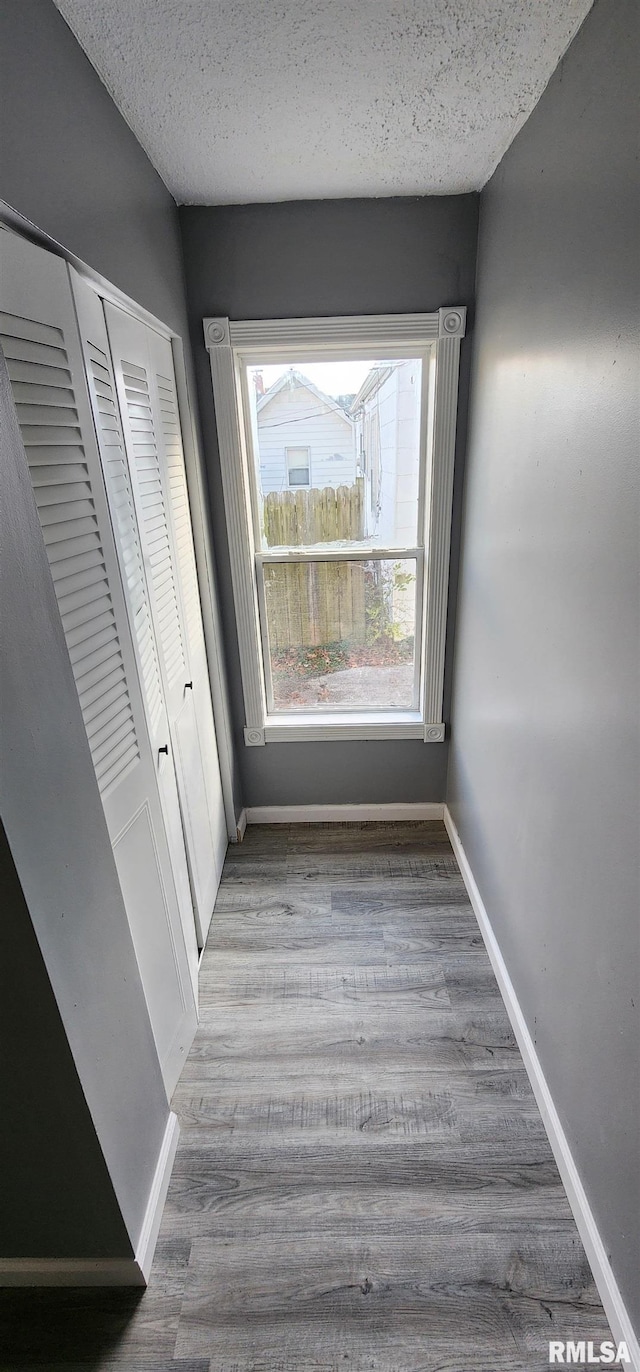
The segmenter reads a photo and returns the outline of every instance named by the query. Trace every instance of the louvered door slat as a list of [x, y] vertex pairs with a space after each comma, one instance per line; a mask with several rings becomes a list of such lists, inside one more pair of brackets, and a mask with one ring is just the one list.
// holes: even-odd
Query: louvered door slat
[[49, 475], [46, 481], [39, 479], [37, 475], [38, 471], [36, 467], [36, 476], [32, 476], [32, 484], [39, 486], [38, 497], [38, 502], [41, 509], [49, 505], [60, 505], [69, 501], [83, 500], [89, 503], [91, 499], [91, 489], [89, 481], [78, 481], [78, 472], [72, 470], [68, 476], [61, 476], [53, 472], [54, 481]]
[[62, 467], [65, 463], [73, 464], [77, 457], [77, 450], [72, 446], [66, 447], [61, 443], [56, 444], [53, 452], [49, 446], [41, 446], [36, 442], [31, 444], [30, 461], [30, 469], [48, 466]]
[[54, 366], [41, 365], [35, 362], [25, 361], [19, 359], [7, 358], [7, 367], [10, 380], [15, 383], [24, 382], [32, 383], [36, 380], [46, 386], [52, 386], [59, 385], [63, 387], [71, 387], [71, 374], [66, 369]]
[[[0, 331], [3, 336], [3, 348], [5, 355], [9, 355], [5, 341], [9, 347], [22, 339], [32, 350], [42, 344], [51, 347], [58, 348], [64, 357], [65, 365], [68, 361], [64, 343], [63, 332], [61, 328], [28, 318], [23, 318], [17, 315], [0, 312]], [[22, 357], [22, 352], [17, 355]]]

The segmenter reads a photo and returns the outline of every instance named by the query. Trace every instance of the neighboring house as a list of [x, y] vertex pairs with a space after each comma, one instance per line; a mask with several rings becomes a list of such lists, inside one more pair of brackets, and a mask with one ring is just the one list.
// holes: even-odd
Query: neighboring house
[[417, 360], [407, 360], [376, 367], [369, 372], [352, 403], [351, 409], [355, 419], [359, 474], [365, 477], [365, 534], [388, 544], [413, 544], [416, 538], [416, 512], [418, 489], [421, 366]]
[[320, 390], [300, 372], [291, 368], [272, 385], [257, 401], [257, 423], [262, 494], [290, 489], [351, 486], [356, 480], [356, 452], [354, 423], [341, 404]]

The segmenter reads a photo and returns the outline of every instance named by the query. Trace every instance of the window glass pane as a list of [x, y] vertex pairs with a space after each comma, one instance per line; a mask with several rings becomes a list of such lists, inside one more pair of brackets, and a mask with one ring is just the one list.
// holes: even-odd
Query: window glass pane
[[246, 367], [262, 548], [354, 543], [382, 547], [413, 547], [418, 543], [418, 518], [422, 361], [407, 358], [376, 362], [362, 360], [254, 366]]
[[385, 559], [268, 563], [263, 565], [265, 598], [275, 710], [343, 709], [414, 709], [414, 682], [417, 568], [415, 559], [406, 558], [397, 560]]

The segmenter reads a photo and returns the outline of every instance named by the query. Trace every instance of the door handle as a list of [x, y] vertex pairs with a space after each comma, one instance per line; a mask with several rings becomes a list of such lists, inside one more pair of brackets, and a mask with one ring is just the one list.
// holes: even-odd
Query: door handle
[[164, 744], [158, 748], [158, 756], [164, 754], [168, 756], [169, 752], [169, 748], [168, 744]]
[[184, 690], [188, 689], [193, 690], [193, 681], [189, 681], [185, 683], [185, 685]]

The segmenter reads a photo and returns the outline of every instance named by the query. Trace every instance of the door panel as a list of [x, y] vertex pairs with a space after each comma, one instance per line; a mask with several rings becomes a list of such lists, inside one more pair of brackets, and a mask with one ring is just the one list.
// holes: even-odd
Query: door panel
[[[198, 816], [201, 831], [194, 844], [194, 865], [197, 869], [199, 904], [202, 920], [212, 908], [220, 878], [228, 841], [203, 627], [179, 413], [171, 344], [150, 328], [147, 332], [151, 365], [157, 393], [169, 506], [173, 530], [184, 624], [191, 671], [196, 730], [202, 763], [201, 772], [206, 796], [208, 833], [204, 832], [204, 811], [194, 812], [194, 828]], [[213, 849], [213, 866], [209, 859], [209, 841]]]
[[112, 845], [126, 907], [137, 909], [138, 916], [133, 934], [138, 961], [147, 965], [147, 999], [160, 1058], [164, 1061], [170, 1056], [178, 1026], [186, 1011], [172, 929], [169, 902], [155, 854], [154, 831], [148, 806], [145, 802], [142, 807], [131, 819]]
[[149, 586], [157, 632], [162, 675], [171, 731], [192, 890], [201, 944], [206, 938], [227, 844], [218, 759], [192, 537], [170, 342], [115, 306], [107, 304], [105, 310]]
[[102, 303], [91, 287], [72, 271], [71, 275], [95, 425], [123, 586], [141, 683], [164, 817], [194, 994], [197, 1000], [198, 952], [188, 868], [180, 817], [179, 799], [173, 759], [160, 750], [170, 746], [170, 732], [148, 587], [128, 463], [120, 421], [120, 415]]
[[[167, 1090], [171, 1093], [195, 1030], [197, 1015], [156, 779], [156, 763], [149, 737], [101, 473], [67, 266], [62, 260], [4, 230], [0, 234], [3, 265], [1, 295], [0, 338], [8, 363], [18, 419], [86, 731], [123, 891], [141, 977]], [[128, 845], [120, 846], [121, 838], [144, 812], [149, 838], [141, 847], [133, 880]], [[172, 943], [171, 957], [166, 941], [167, 919]], [[163, 891], [162, 902], [150, 895]]]

